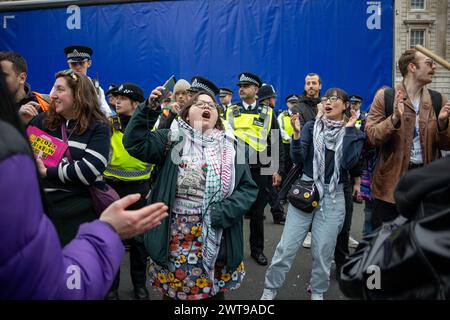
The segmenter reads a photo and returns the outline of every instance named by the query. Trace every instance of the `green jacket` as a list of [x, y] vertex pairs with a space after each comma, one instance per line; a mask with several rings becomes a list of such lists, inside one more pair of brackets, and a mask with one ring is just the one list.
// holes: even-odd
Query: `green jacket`
[[[179, 142], [172, 144], [168, 152], [164, 152], [167, 144], [169, 129], [163, 129], [152, 132], [151, 130], [160, 112], [151, 110], [143, 102], [134, 113], [125, 131], [123, 142], [128, 153], [141, 161], [158, 164], [162, 166], [149, 199], [149, 203], [162, 202], [169, 206], [169, 217], [163, 220], [160, 225], [145, 233], [143, 237], [145, 246], [150, 256], [158, 265], [167, 266], [169, 254], [171, 208], [175, 197], [178, 172], [178, 166], [170, 160], [170, 152]], [[223, 232], [227, 258], [226, 265], [233, 270], [243, 261], [243, 216], [249, 209], [256, 199], [258, 192], [258, 188], [251, 176], [248, 164], [235, 164], [235, 188], [231, 196], [222, 201], [211, 204], [211, 225], [215, 228], [223, 228]]]

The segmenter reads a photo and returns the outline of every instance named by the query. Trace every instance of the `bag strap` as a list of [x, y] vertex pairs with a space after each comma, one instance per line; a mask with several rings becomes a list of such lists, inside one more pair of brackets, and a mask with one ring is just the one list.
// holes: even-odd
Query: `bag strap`
[[442, 104], [442, 96], [439, 92], [429, 89], [428, 90], [431, 97], [433, 107], [435, 112], [436, 118], [437, 118], [440, 112]]
[[393, 112], [394, 94], [395, 90], [392, 88], [386, 88], [384, 92], [384, 99], [385, 113], [385, 117], [388, 118]]
[[65, 154], [70, 163], [72, 163], [74, 162], [69, 149], [69, 144], [67, 134], [67, 130], [66, 126], [64, 122], [62, 122], [61, 125], [62, 138], [63, 140], [68, 146], [66, 150]]
[[[283, 199], [291, 187], [294, 182], [299, 178], [303, 171], [303, 165], [301, 164], [293, 167], [289, 172], [284, 180], [284, 181], [278, 193], [278, 200]], [[332, 160], [334, 157], [334, 152], [329, 151], [326, 155], [326, 165], [330, 165]]]

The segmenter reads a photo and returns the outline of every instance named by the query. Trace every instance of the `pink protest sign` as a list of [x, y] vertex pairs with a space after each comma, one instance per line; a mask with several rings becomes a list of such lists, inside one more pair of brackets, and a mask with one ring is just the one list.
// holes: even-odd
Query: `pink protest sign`
[[54, 167], [58, 165], [67, 149], [68, 145], [60, 139], [57, 138], [50, 135], [36, 127], [32, 126], [28, 126], [27, 130], [27, 134], [34, 152], [35, 156], [42, 159], [46, 167]]

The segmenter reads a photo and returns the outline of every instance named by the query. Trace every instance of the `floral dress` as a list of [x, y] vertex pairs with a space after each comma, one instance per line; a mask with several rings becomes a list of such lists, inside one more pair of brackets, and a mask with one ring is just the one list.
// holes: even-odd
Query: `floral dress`
[[[193, 156], [183, 160], [179, 166], [176, 195], [172, 210], [170, 227], [171, 237], [169, 248], [169, 258], [168, 269], [158, 265], [151, 260], [148, 266], [148, 274], [151, 285], [158, 288], [161, 292], [172, 298], [182, 300], [197, 300], [211, 297], [212, 281], [207, 277], [203, 268], [202, 253], [203, 240], [202, 235], [202, 204], [206, 180], [207, 165], [203, 159]], [[235, 270], [230, 270], [226, 267], [215, 267], [214, 282], [220, 289], [220, 293], [239, 288], [241, 282], [245, 275], [243, 263]]]

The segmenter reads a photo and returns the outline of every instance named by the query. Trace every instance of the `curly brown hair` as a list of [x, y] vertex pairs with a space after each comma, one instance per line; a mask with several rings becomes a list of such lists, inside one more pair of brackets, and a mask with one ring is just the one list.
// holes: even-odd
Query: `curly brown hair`
[[[78, 134], [83, 134], [90, 125], [95, 122], [99, 122], [108, 123], [107, 119], [103, 112], [101, 111], [98, 97], [92, 82], [88, 77], [80, 73], [68, 69], [68, 70], [58, 72], [55, 76], [55, 79], [62, 77], [66, 80], [68, 86], [72, 91], [74, 98], [74, 103], [73, 107], [76, 118], [78, 120], [77, 125], [74, 129], [74, 132]], [[44, 125], [51, 130], [58, 128], [65, 119], [55, 111], [54, 101], [52, 101], [48, 113], [47, 117], [44, 122]]]
[[188, 101], [184, 107], [180, 110], [179, 114], [180, 118], [186, 122], [187, 122], [187, 117], [189, 113], [189, 110], [192, 106], [194, 104], [198, 101], [198, 97], [201, 95], [207, 95], [212, 98], [216, 106], [216, 109], [218, 113], [218, 118], [214, 128], [220, 130], [224, 130], [224, 126], [221, 118], [219, 112], [217, 104], [213, 96], [211, 94], [202, 91], [197, 93]]

